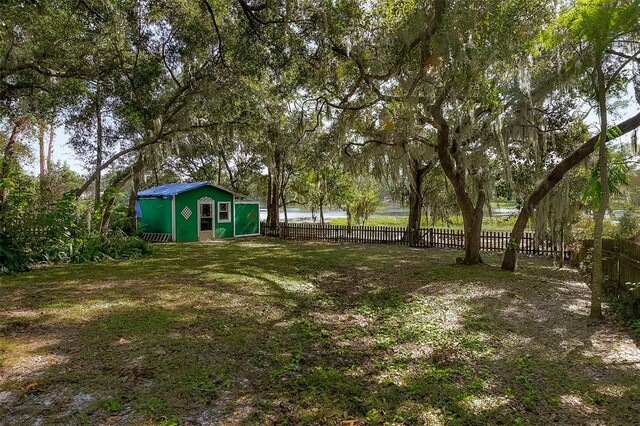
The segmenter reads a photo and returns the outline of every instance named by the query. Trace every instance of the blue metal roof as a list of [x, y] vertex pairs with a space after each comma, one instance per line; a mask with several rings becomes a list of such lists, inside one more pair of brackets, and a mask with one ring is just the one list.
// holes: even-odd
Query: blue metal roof
[[211, 186], [233, 194], [233, 192], [220, 186], [214, 185], [209, 182], [196, 182], [192, 183], [175, 183], [167, 184], [141, 191], [137, 193], [137, 198], [166, 198], [204, 186]]

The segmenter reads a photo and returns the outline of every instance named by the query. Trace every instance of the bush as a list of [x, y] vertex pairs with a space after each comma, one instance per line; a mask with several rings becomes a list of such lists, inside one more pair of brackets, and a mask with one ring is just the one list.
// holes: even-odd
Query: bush
[[619, 237], [623, 239], [628, 239], [634, 237], [638, 231], [640, 227], [640, 222], [637, 216], [636, 212], [634, 208], [625, 208], [623, 214], [618, 221], [617, 229], [616, 232]]
[[0, 275], [5, 275], [14, 272], [22, 272], [28, 270], [28, 265], [30, 260], [27, 254], [21, 249], [14, 244], [14, 240], [8, 235], [3, 232], [0, 236]]
[[3, 215], [5, 228], [0, 236], [0, 273], [7, 273], [25, 271], [30, 263], [77, 263], [101, 261], [107, 259], [135, 258], [150, 253], [150, 247], [146, 242], [135, 236], [128, 236], [120, 229], [111, 229], [102, 233], [87, 229], [88, 206], [77, 200], [72, 194], [68, 194], [58, 201], [51, 210], [36, 217], [32, 214], [24, 214], [18, 210], [14, 211], [6, 210]]
[[621, 323], [632, 328], [638, 333], [640, 333], [640, 296], [638, 296], [637, 289], [633, 289], [630, 293], [616, 299], [611, 302], [611, 312]]
[[92, 261], [98, 261], [106, 259], [116, 259], [135, 258], [143, 255], [150, 254], [151, 250], [147, 242], [135, 236], [128, 236], [120, 231], [111, 230], [101, 235], [97, 233], [76, 241], [76, 245], [70, 254], [70, 261], [77, 263]]

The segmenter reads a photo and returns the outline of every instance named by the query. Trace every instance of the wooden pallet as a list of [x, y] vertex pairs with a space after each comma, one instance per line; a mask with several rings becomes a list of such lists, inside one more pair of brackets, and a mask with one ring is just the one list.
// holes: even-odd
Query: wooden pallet
[[171, 240], [171, 236], [170, 234], [160, 233], [142, 233], [141, 238], [146, 241], [153, 242], [170, 242]]

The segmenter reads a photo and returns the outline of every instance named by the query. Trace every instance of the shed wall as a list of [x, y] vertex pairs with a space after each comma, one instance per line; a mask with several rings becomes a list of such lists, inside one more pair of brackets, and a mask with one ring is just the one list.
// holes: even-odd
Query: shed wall
[[254, 235], [259, 234], [259, 203], [236, 203], [236, 212], [235, 216], [236, 232], [236, 236], [249, 235]]
[[153, 198], [142, 198], [138, 200], [142, 213], [142, 217], [138, 219], [138, 227], [142, 232], [172, 234], [171, 213], [171, 199]]
[[[233, 210], [233, 194], [215, 188], [207, 186], [188, 191], [177, 195], [175, 204], [176, 212], [176, 241], [198, 241], [198, 200], [204, 197], [208, 197], [214, 200], [214, 214], [215, 238], [233, 238], [233, 220], [235, 212]], [[231, 221], [228, 223], [222, 223], [218, 222], [218, 202], [230, 202], [230, 215]], [[187, 219], [181, 214], [185, 207], [191, 211], [191, 215]]]

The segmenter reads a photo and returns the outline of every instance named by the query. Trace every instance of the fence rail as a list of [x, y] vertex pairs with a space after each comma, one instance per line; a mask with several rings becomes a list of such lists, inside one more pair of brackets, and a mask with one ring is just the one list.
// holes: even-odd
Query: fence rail
[[[605, 280], [604, 291], [607, 297], [633, 296], [640, 304], [640, 244], [628, 240], [612, 239], [606, 238], [602, 240], [603, 255], [602, 264], [603, 273]], [[593, 248], [593, 239], [588, 240], [584, 240], [582, 252], [579, 256], [582, 260], [587, 257], [587, 253]], [[640, 305], [637, 304], [634, 308], [634, 315], [640, 318]]]
[[[464, 231], [444, 228], [421, 228], [415, 231], [409, 231], [404, 227], [362, 226], [326, 225], [307, 223], [286, 223], [282, 222], [273, 230], [263, 221], [261, 228], [263, 235], [295, 240], [326, 241], [357, 243], [411, 245], [416, 247], [464, 249]], [[520, 252], [525, 254], [548, 255], [560, 255], [561, 250], [559, 242], [536, 237], [534, 233], [526, 232], [523, 237], [520, 244]], [[481, 235], [481, 251], [505, 251], [510, 241], [510, 232], [492, 231], [483, 231]], [[569, 254], [566, 249], [563, 254], [567, 259]]]
[[0, 232], [8, 232], [14, 241], [19, 245], [27, 246], [37, 241], [40, 243], [45, 243], [49, 239], [50, 231], [49, 227], [41, 225], [37, 225], [25, 223], [22, 223], [17, 225], [12, 223], [10, 227], [4, 227], [0, 228]]

